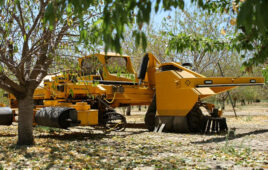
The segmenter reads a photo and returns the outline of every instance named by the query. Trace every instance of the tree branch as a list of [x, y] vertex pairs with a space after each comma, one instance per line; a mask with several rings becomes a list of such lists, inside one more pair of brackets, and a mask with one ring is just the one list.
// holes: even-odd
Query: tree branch
[[9, 89], [17, 89], [12, 91], [19, 92], [24, 92], [25, 89], [18, 84], [13, 81], [6, 76], [7, 75], [1, 74], [0, 73], [0, 78], [2, 86], [4, 84], [5, 84], [9, 86]]
[[1, 82], [0, 83], [0, 88], [10, 93], [14, 94], [15, 92], [12, 88], [6, 85]]
[[44, 15], [44, 11], [45, 5], [43, 1], [40, 1], [40, 7], [39, 12], [36, 18], [35, 19], [33, 24], [31, 28], [27, 34], [27, 37], [30, 37], [33, 31], [36, 27], [38, 23], [39, 22], [41, 17]]
[[26, 32], [24, 27], [25, 23], [24, 22], [23, 13], [21, 7], [20, 1], [18, 1], [17, 6], [19, 10], [21, 22], [21, 27], [23, 35], [26, 35]]

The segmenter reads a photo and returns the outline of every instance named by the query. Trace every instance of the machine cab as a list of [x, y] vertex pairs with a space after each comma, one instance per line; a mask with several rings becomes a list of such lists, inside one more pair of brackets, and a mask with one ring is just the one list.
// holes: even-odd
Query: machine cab
[[79, 59], [79, 65], [81, 69], [81, 76], [87, 79], [92, 80], [98, 80], [117, 81], [128, 81], [135, 82], [137, 81], [136, 77], [137, 77], [135, 72], [132, 66], [131, 60], [129, 56], [117, 54], [115, 53], [98, 53], [100, 54], [96, 54], [83, 57]]

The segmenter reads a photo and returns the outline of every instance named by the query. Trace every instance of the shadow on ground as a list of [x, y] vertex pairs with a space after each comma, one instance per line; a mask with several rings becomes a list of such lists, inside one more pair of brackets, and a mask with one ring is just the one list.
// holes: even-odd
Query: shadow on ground
[[141, 134], [147, 131], [137, 131], [135, 132], [121, 132], [121, 134], [113, 134], [97, 133], [81, 132], [62, 133], [46, 134], [42, 135], [37, 135], [36, 138], [48, 138], [60, 140], [67, 140], [71, 141], [76, 140], [99, 140], [103, 138], [111, 138], [115, 136], [119, 136], [123, 138], [129, 136], [139, 134]]
[[1, 134], [0, 132], [0, 137], [14, 137], [18, 135], [16, 134]]
[[[244, 137], [245, 136], [251, 135], [255, 135], [268, 132], [268, 129], [260, 129], [262, 130], [257, 130], [245, 133], [243, 133], [232, 136], [229, 137], [228, 140], [232, 140]], [[222, 137], [219, 137], [213, 138], [203, 141], [190, 142], [193, 144], [204, 144], [208, 143], [221, 142], [226, 141], [226, 136]]]

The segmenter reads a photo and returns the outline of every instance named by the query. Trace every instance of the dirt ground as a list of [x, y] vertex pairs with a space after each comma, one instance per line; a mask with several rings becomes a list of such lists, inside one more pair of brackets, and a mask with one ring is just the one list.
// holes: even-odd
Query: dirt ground
[[[0, 169], [15, 169], [19, 168], [38, 169], [96, 169], [112, 169], [116, 168], [121, 169], [221, 169], [268, 169], [268, 103], [259, 103], [245, 106], [239, 106], [237, 110], [238, 118], [235, 118], [231, 108], [227, 107], [225, 114], [227, 118], [228, 125], [231, 130], [230, 134], [212, 135], [190, 134], [158, 133], [148, 132], [143, 129], [128, 129], [124, 132], [113, 132], [109, 134], [105, 134], [101, 131], [83, 127], [77, 127], [70, 130], [61, 130], [38, 127], [34, 127], [35, 145], [31, 147], [18, 147], [15, 145], [17, 138], [17, 126], [15, 123], [11, 126], [7, 127], [0, 127]], [[127, 117], [128, 121], [133, 122], [143, 122], [143, 114], [134, 110], [131, 116]]]

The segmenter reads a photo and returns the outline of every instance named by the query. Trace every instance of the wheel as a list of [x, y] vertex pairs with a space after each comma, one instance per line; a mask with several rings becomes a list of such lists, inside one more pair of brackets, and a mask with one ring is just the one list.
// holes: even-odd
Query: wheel
[[147, 128], [149, 131], [153, 131], [155, 127], [155, 113], [153, 112], [147, 112], [145, 116], [145, 124]]
[[106, 113], [105, 122], [104, 126], [107, 131], [124, 131], [126, 127], [126, 122], [127, 124], [125, 117], [122, 115], [118, 113], [114, 112], [108, 112]]
[[156, 110], [156, 96], [154, 95], [153, 99], [150, 105], [149, 106], [145, 116], [145, 124], [147, 128], [149, 131], [153, 131], [155, 127]]
[[187, 120], [190, 132], [202, 132], [202, 130], [204, 126], [205, 122], [206, 124], [205, 117], [202, 112], [198, 105], [195, 105], [191, 111], [189, 112], [187, 116]]

